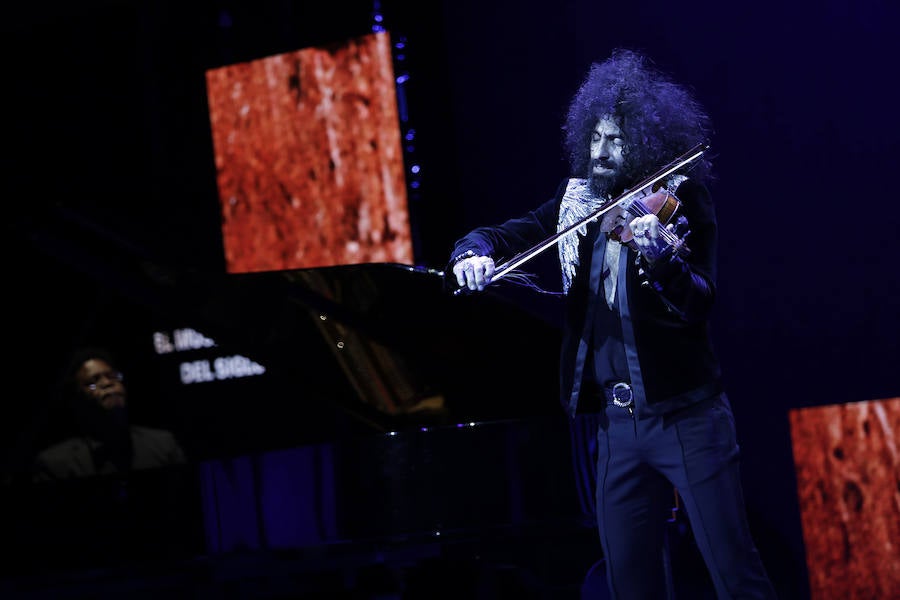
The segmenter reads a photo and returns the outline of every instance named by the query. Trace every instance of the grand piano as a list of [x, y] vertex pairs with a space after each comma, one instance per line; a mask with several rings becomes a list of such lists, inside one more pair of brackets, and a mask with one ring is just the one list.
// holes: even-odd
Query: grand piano
[[[161, 267], [110, 240], [56, 233], [34, 241], [56, 264], [78, 253], [77, 277], [117, 282], [107, 313], [116, 341], [139, 340], [130, 350], [145, 357], [138, 376], [155, 384], [155, 400], [135, 406], [133, 412], [175, 432], [191, 459], [188, 465], [40, 485], [12, 476], [3, 484], [3, 540], [14, 559], [4, 563], [0, 592], [38, 597], [42, 594], [185, 592], [215, 597], [239, 589], [249, 597], [278, 593], [293, 597], [344, 590], [406, 591], [405, 597], [473, 597], [486, 587], [575, 598], [602, 557], [590, 512], [590, 450], [557, 405], [556, 370], [559, 328], [525, 307], [516, 290], [498, 286], [481, 295], [450, 295], [440, 270], [403, 264], [374, 264], [236, 275], [214, 275]], [[220, 373], [236, 357], [255, 367], [240, 377]], [[213, 377], [198, 377], [204, 363]]]

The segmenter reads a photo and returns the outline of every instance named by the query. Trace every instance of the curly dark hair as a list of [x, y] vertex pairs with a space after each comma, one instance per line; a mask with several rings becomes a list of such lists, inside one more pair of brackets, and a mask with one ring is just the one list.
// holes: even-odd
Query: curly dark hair
[[[700, 143], [708, 142], [712, 129], [708, 115], [689, 90], [673, 81], [670, 76], [658, 69], [648, 58], [633, 50], [618, 48], [613, 51], [608, 59], [594, 64], [570, 103], [564, 127], [564, 144], [568, 154], [573, 176], [584, 177], [589, 168], [591, 136], [599, 118], [610, 116], [617, 119], [625, 137], [625, 180], [632, 182], [647, 178], [664, 166]], [[690, 176], [700, 182], [711, 176], [711, 164], [707, 153], [691, 164]]]

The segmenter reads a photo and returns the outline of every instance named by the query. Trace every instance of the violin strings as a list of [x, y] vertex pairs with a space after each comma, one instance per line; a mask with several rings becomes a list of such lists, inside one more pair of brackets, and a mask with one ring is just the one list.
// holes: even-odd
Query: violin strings
[[[660, 236], [664, 238], [669, 244], [675, 246], [680, 240], [680, 238], [666, 227], [664, 226], [659, 228]], [[641, 202], [634, 201], [627, 210], [638, 216], [645, 216], [651, 213]]]

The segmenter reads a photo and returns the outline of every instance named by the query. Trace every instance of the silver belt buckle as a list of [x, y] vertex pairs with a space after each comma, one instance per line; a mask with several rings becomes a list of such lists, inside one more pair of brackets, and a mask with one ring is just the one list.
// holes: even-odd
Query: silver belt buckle
[[612, 390], [612, 401], [615, 406], [625, 408], [631, 406], [633, 401], [633, 391], [631, 387], [628, 383], [621, 382], [614, 384]]

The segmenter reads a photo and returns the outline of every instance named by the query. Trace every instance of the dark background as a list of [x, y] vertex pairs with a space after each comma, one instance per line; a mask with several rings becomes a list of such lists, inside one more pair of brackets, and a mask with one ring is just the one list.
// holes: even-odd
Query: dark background
[[[457, 0], [432, 3], [385, 0], [381, 6], [393, 38], [408, 42], [399, 69], [411, 76], [404, 89], [416, 148], [408, 157], [422, 166], [419, 189], [410, 194], [419, 265], [442, 269], [454, 239], [472, 227], [517, 215], [545, 200], [568, 173], [560, 140], [566, 104], [590, 65], [618, 45], [640, 49], [694, 90], [710, 112], [716, 131], [711, 143], [718, 178], [712, 185], [720, 226], [719, 296], [713, 327], [741, 440], [746, 495], [761, 552], [774, 575], [801, 598], [806, 584], [787, 413], [793, 408], [898, 396], [898, 228], [900, 217], [893, 188], [900, 133], [896, 95], [897, 5], [882, 0], [727, 3], [715, 1], [626, 3], [574, 1], [530, 2]], [[3, 20], [5, 277], [8, 389], [5, 448], [51, 392], [51, 382], [67, 350], [84, 340], [106, 339], [128, 349], [134, 362], [150, 352], [148, 335], [157, 316], [180, 293], [177, 284], [155, 298], [152, 282], [187, 273], [191, 282], [220, 276], [224, 269], [204, 83], [205, 69], [370, 32], [373, 6], [367, 2], [151, 2], [11, 3]], [[510, 319], [555, 321], [553, 302], [521, 294]], [[549, 360], [544, 374], [521, 373], [553, 380], [556, 364]]]

